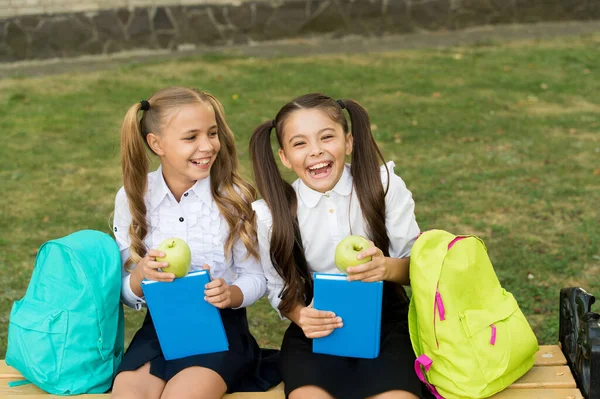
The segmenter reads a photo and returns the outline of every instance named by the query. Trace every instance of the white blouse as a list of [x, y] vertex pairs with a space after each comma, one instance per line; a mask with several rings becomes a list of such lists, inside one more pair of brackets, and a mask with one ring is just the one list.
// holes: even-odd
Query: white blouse
[[[145, 196], [147, 211], [148, 233], [144, 241], [147, 249], [156, 249], [163, 240], [170, 238], [180, 238], [187, 242], [190, 247], [192, 255], [191, 271], [201, 269], [203, 264], [209, 264], [212, 278], [223, 278], [229, 285], [234, 284], [240, 288], [243, 294], [242, 307], [250, 305], [264, 295], [266, 288], [266, 281], [259, 261], [247, 255], [247, 251], [241, 239], [235, 239], [232, 250], [228, 257], [225, 256], [224, 245], [229, 233], [229, 227], [213, 199], [210, 189], [210, 178], [199, 180], [189, 190], [184, 193], [179, 203], [174, 197], [163, 178], [161, 167], [157, 170], [148, 174], [148, 190]], [[122, 268], [122, 278], [121, 297], [124, 304], [139, 310], [146, 301], [132, 292], [130, 285], [130, 273], [125, 270], [124, 265], [129, 256], [130, 239], [128, 233], [131, 217], [127, 198], [123, 186], [116, 194], [114, 218], [114, 234], [121, 252]]]
[[[309, 272], [339, 273], [334, 262], [334, 255], [337, 244], [348, 235], [360, 235], [368, 238], [366, 222], [362, 214], [356, 193], [353, 187], [350, 165], [347, 164], [339, 181], [332, 190], [322, 193], [311, 189], [299, 179], [292, 184], [298, 199], [298, 219]], [[381, 178], [385, 189], [387, 182], [386, 166], [390, 172], [390, 184], [385, 198], [386, 210], [385, 224], [390, 243], [389, 252], [391, 257], [402, 258], [409, 256], [413, 244], [420, 233], [414, 214], [414, 203], [412, 195], [401, 178], [394, 173], [394, 162], [389, 162], [381, 168]], [[269, 208], [264, 200], [258, 200], [252, 204], [257, 216], [257, 228], [261, 260], [267, 282], [268, 297], [273, 308], [279, 312], [280, 295], [284, 282], [273, 266], [270, 255], [270, 245], [272, 218]]]

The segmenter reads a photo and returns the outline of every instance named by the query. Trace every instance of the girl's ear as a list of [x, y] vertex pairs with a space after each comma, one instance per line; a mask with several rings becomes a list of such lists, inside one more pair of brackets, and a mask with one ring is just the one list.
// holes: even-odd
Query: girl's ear
[[280, 148], [278, 151], [278, 154], [282, 163], [286, 168], [291, 169], [292, 167], [291, 163], [290, 162], [286, 156], [283, 150], [283, 149]]
[[152, 133], [148, 133], [146, 137], [146, 140], [150, 148], [156, 155], [160, 156], [164, 154], [164, 152], [161, 147], [160, 137]]
[[347, 133], [345, 138], [346, 144], [346, 150], [345, 154], [347, 155], [351, 155], [353, 148], [353, 136], [351, 132]]

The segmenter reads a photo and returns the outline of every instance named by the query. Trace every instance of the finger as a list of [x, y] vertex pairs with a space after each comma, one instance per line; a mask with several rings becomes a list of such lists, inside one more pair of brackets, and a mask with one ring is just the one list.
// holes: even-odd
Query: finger
[[332, 318], [337, 317], [335, 313], [331, 311], [320, 310], [312, 308], [305, 308], [306, 310], [302, 315], [306, 317], [313, 318]]
[[165, 256], [164, 252], [157, 250], [152, 249], [148, 251], [146, 255], [147, 256], [154, 258], [159, 257], [163, 257]]
[[222, 309], [222, 308], [226, 308], [228, 306], [229, 302], [225, 296], [225, 298], [221, 297], [205, 297], [205, 300], [215, 306]]
[[222, 295], [211, 296], [213, 297], [205, 296], [205, 300], [213, 304], [221, 303], [226, 301], [228, 297], [226, 294], [220, 294]]
[[227, 285], [223, 279], [221, 278], [212, 281], [206, 284], [205, 287], [207, 289], [217, 288], [220, 287], [225, 286]]
[[364, 282], [376, 282], [384, 280], [382, 275], [372, 275], [374, 276], [370, 276], [362, 280]]
[[314, 329], [319, 329], [333, 328], [343, 323], [341, 317], [338, 317], [330, 319], [304, 319], [302, 322], [303, 325], [310, 327]]
[[161, 262], [153, 261], [149, 261], [145, 263], [145, 267], [151, 269], [165, 268], [169, 266], [168, 262]]
[[215, 287], [217, 288], [206, 289], [204, 292], [206, 297], [216, 297], [214, 296], [220, 295], [226, 292], [226, 291], [227, 290], [222, 287]]
[[378, 248], [374, 247], [370, 247], [362, 251], [357, 254], [357, 259], [362, 259], [367, 257], [376, 255], [378, 251]]
[[175, 279], [175, 275], [171, 273], [166, 273], [153, 270], [148, 270], [145, 275], [145, 278], [156, 281], [165, 282], [171, 282]]
[[203, 264], [201, 268], [202, 270], [206, 270], [210, 271], [210, 266], [207, 264]]
[[348, 274], [355, 274], [365, 272], [371, 269], [375, 266], [372, 261], [359, 265], [351, 267], [348, 267], [347, 270]]
[[313, 339], [314, 338], [321, 338], [329, 335], [333, 332], [333, 328], [328, 330], [319, 331], [315, 332], [305, 333], [305, 337]]

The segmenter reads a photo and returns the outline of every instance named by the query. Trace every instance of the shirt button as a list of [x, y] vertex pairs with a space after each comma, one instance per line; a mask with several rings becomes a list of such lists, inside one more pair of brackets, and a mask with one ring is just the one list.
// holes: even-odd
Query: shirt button
[[182, 218], [181, 216], [179, 219], [180, 222], [183, 222], [184, 220], [183, 216]]
[[334, 213], [334, 209], [329, 209], [329, 213]]
[[183, 196], [187, 197], [189, 193], [187, 192], [183, 194], [185, 195]]
[[117, 232], [117, 228], [116, 225], [114, 228], [114, 232]]
[[327, 198], [330, 198], [330, 194], [325, 194], [326, 199]]

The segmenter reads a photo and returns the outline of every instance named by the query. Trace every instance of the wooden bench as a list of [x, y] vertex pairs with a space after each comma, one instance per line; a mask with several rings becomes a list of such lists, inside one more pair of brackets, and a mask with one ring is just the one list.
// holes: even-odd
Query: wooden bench
[[[493, 396], [492, 399], [585, 399], [597, 399], [600, 392], [600, 315], [590, 311], [595, 298], [579, 288], [561, 289], [560, 304], [560, 322], [559, 345], [550, 345], [542, 346], [536, 355], [534, 367], [525, 375], [505, 390]], [[0, 360], [0, 399], [37, 399], [58, 398], [62, 396], [49, 395], [32, 384], [9, 387], [8, 382], [24, 380], [20, 373]], [[282, 383], [281, 384], [267, 392], [255, 393], [237, 393], [225, 395], [225, 399], [285, 399]], [[82, 399], [92, 399], [109, 398], [110, 394], [78, 395]]]
[[[542, 346], [537, 354], [534, 368], [504, 391], [491, 397], [495, 399], [534, 399], [538, 398], [551, 399], [583, 399], [582, 395], [568, 366], [566, 359], [558, 345]], [[23, 379], [20, 373], [11, 367], [7, 366], [3, 359], [0, 363], [0, 398], [7, 399], [45, 399], [60, 396], [48, 395], [32, 384], [23, 385], [16, 387], [9, 387], [7, 382]], [[284, 399], [283, 385], [282, 384], [265, 393], [238, 393], [226, 395], [227, 399], [240, 399], [244, 398], [251, 399]], [[82, 395], [78, 398], [109, 398], [108, 394], [103, 395]]]

